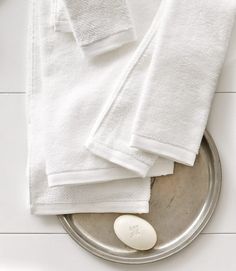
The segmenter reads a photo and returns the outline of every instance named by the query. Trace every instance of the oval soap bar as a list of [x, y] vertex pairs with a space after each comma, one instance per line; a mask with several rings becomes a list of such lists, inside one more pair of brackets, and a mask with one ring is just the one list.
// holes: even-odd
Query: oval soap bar
[[137, 216], [133, 215], [121, 215], [115, 220], [114, 225], [114, 229], [115, 233], [120, 240], [125, 244], [130, 247], [139, 250], [147, 250], [153, 248], [157, 241], [157, 237], [156, 232], [150, 223], [149, 223], [145, 220]]

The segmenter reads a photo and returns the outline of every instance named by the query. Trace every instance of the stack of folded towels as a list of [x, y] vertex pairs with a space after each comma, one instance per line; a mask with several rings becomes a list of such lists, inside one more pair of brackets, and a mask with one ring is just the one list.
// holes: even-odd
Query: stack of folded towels
[[29, 152], [28, 159], [28, 173], [30, 184], [31, 211], [35, 214], [59, 214], [97, 212], [144, 213], [149, 212], [150, 186], [150, 177], [173, 174], [175, 161], [193, 167], [207, 122], [212, 101], [229, 42], [235, 18], [236, 5], [234, 0], [115, 0], [31, 0], [31, 12], [29, 36], [28, 96], [27, 94]]

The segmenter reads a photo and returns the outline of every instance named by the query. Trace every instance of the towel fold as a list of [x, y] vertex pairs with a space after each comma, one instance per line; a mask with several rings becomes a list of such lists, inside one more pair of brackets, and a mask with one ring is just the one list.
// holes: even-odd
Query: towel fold
[[[105, 57], [92, 61], [88, 61], [78, 54], [77, 47], [73, 36], [69, 33], [56, 33], [50, 23], [52, 7], [50, 1], [44, 0], [32, 0], [32, 17], [30, 21], [32, 25], [29, 32], [30, 36], [30, 44], [29, 51], [30, 55], [27, 97], [28, 105], [28, 134], [29, 144], [28, 167], [28, 175], [30, 183], [30, 200], [32, 214], [58, 214], [82, 212], [113, 212], [144, 213], [149, 211], [150, 185], [150, 178], [136, 178], [137, 175], [130, 171], [122, 168], [93, 155], [85, 149], [83, 145], [91, 126], [113, 86], [111, 80], [116, 72], [118, 73], [137, 46], [131, 46], [116, 51], [115, 55], [109, 54]], [[154, 175], [173, 173], [173, 163], [161, 158], [154, 171]], [[149, 24], [144, 24], [139, 20], [141, 27], [140, 39]], [[145, 5], [146, 0], [136, 9], [140, 12]], [[153, 7], [146, 11], [147, 20], [150, 16]]]
[[158, 156], [192, 166], [195, 160], [206, 125], [212, 100], [225, 56], [235, 19], [235, 1], [209, 0], [164, 0], [146, 37], [136, 52], [124, 76], [119, 82], [115, 91], [98, 119], [86, 145], [91, 152], [103, 158], [134, 171], [145, 177]]
[[75, 38], [78, 44], [85, 55], [90, 56], [98, 55], [122, 46], [127, 43], [134, 41], [136, 37], [132, 20], [131, 19], [126, 1], [122, 0], [89, 0], [91, 1], [83, 0], [53, 0], [53, 9], [55, 30], [64, 32], [72, 30]]

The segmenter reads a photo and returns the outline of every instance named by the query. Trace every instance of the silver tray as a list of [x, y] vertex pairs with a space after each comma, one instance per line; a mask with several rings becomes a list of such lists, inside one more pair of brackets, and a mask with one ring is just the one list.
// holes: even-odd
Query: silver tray
[[121, 214], [83, 214], [61, 215], [59, 219], [67, 232], [77, 243], [90, 252], [97, 256], [110, 261], [129, 264], [139, 264], [153, 262], [167, 257], [181, 250], [193, 241], [203, 229], [212, 215], [217, 203], [220, 192], [222, 178], [220, 161], [217, 149], [212, 138], [206, 131], [201, 145], [199, 154], [195, 163], [194, 167], [190, 167], [176, 164], [174, 175], [152, 178], [152, 191], [150, 205], [150, 213], [146, 214], [140, 215], [152, 224], [157, 231], [158, 241], [157, 245], [151, 250], [144, 252], [137, 251], [126, 246], [118, 240], [113, 231], [113, 221]]

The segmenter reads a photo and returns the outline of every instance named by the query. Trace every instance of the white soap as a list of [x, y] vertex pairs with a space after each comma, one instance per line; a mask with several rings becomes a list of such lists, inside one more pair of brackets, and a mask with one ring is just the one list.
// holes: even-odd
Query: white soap
[[120, 240], [125, 244], [128, 246], [137, 250], [146, 250], [150, 249], [154, 247], [157, 241], [157, 237], [156, 232], [150, 223], [149, 223], [145, 220], [137, 216], [133, 215], [121, 215], [115, 220], [114, 225], [114, 229], [115, 233]]

